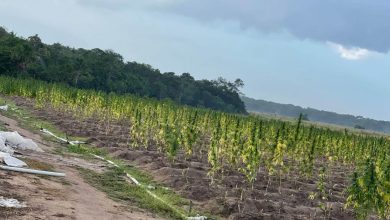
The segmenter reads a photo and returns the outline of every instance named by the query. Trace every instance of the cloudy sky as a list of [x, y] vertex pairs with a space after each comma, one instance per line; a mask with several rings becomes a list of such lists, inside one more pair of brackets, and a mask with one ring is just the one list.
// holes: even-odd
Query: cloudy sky
[[173, 71], [179, 74], [189, 72], [198, 79], [214, 79], [221, 76], [231, 80], [242, 78], [246, 84], [243, 92], [250, 97], [278, 102], [286, 103], [385, 120], [390, 120], [390, 1], [385, 0], [230, 0], [35, 0], [0, 0], [0, 24], [19, 35], [25, 37], [37, 34], [47, 43], [58, 42], [73, 47], [112, 49], [123, 55], [126, 60], [147, 63], [162, 71]]

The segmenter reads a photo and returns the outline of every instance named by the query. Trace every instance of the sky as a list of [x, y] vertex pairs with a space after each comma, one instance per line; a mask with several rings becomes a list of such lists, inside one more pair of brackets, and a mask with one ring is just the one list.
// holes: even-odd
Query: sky
[[26, 37], [38, 34], [45, 43], [59, 43], [73, 47], [111, 49], [123, 55], [125, 60], [149, 64], [163, 72], [190, 73], [197, 79], [215, 79], [220, 76], [232, 80], [240, 77], [246, 85], [241, 91], [249, 97], [282, 103], [290, 104], [390, 121], [390, 12], [390, 1], [385, 0], [233, 0], [35, 0], [0, 0], [0, 25], [20, 36]]

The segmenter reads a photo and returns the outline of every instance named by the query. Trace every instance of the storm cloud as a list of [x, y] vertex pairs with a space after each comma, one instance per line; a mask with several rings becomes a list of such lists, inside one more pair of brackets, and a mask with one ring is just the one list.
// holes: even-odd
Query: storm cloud
[[158, 8], [164, 10], [178, 14], [195, 18], [204, 22], [223, 21], [230, 21], [239, 22], [240, 26], [245, 29], [253, 28], [263, 32], [268, 32], [287, 31], [299, 39], [306, 39], [323, 42], [332, 42], [342, 45], [347, 48], [352, 47], [362, 48], [383, 53], [389, 52], [390, 48], [390, 1], [386, 0], [325, 0], [222, 0], [181, 0], [171, 1], [163, 6], [160, 4]]

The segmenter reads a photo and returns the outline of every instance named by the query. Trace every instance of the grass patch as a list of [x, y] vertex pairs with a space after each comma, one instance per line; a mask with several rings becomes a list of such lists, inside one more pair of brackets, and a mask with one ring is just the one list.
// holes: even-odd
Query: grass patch
[[67, 147], [67, 151], [71, 153], [74, 153], [84, 155], [88, 155], [93, 154], [97, 155], [102, 156], [106, 155], [107, 153], [105, 150], [93, 147], [88, 147], [84, 145], [80, 144], [76, 145], [70, 145], [70, 143]]
[[156, 186], [157, 185], [159, 185], [153, 181], [153, 177], [149, 174], [141, 171], [135, 167], [128, 165], [124, 165], [126, 166], [122, 166], [125, 172], [131, 175], [132, 176], [140, 182], [144, 184], [152, 185]]
[[90, 170], [80, 168], [80, 172], [89, 184], [104, 192], [113, 199], [119, 200], [129, 204], [130, 205], [134, 204], [141, 208], [146, 209], [161, 216], [166, 217], [170, 219], [184, 219], [183, 214], [173, 209], [169, 206], [158, 200], [157, 200], [147, 193], [147, 191], [145, 188], [130, 184], [125, 180], [124, 175], [124, 170], [120, 168], [115, 168], [110, 168], [110, 169], [104, 173], [100, 174]]
[[[7, 129], [4, 123], [0, 123], [0, 131], [7, 131]], [[0, 97], [0, 106], [4, 106], [6, 104], [5, 100]], [[0, 109], [0, 114], [5, 114], [6, 112], [7, 111], [1, 110]]]
[[8, 131], [8, 129], [6, 127], [4, 123], [0, 123], [0, 131]]
[[54, 171], [54, 167], [52, 165], [42, 162], [28, 158], [23, 158], [23, 161], [27, 164], [29, 168], [39, 170], [50, 171]]

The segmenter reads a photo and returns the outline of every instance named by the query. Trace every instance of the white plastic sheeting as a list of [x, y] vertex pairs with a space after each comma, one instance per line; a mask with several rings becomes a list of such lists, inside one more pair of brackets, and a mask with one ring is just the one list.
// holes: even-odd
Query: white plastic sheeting
[[24, 167], [28, 165], [24, 162], [14, 157], [13, 157], [8, 153], [0, 152], [0, 162], [4, 162], [6, 165], [14, 167]]
[[0, 106], [0, 110], [8, 111], [8, 105], [3, 105], [5, 106]]
[[28, 165], [24, 162], [14, 157], [11, 156], [14, 154], [14, 149], [25, 150], [32, 150], [42, 152], [42, 149], [38, 147], [38, 146], [35, 142], [30, 139], [26, 139], [21, 136], [16, 131], [14, 132], [0, 132], [0, 161], [11, 167], [16, 167], [20, 168]]
[[11, 147], [6, 145], [6, 138], [2, 136], [0, 136], [0, 152], [9, 153], [7, 154], [13, 155], [14, 151]]
[[35, 174], [47, 175], [51, 176], [64, 177], [66, 174], [62, 173], [37, 170], [29, 169], [22, 168], [27, 166], [26, 163], [12, 156], [14, 152], [14, 149], [25, 150], [31, 150], [40, 152], [44, 152], [33, 140], [22, 137], [18, 132], [14, 131], [15, 132], [0, 132], [0, 161], [6, 164], [7, 166], [0, 165], [0, 169], [11, 171]]
[[3, 160], [6, 165], [14, 167], [24, 167], [28, 165], [24, 162], [16, 158], [9, 155], [10, 154], [5, 154], [2, 160]]
[[15, 199], [9, 199], [2, 197], [0, 197], [0, 207], [13, 208], [22, 208], [27, 207], [25, 203], [22, 203]]
[[0, 151], [9, 153], [12, 155], [14, 149], [25, 150], [31, 150], [40, 152], [44, 152], [43, 151], [33, 140], [22, 137], [17, 131], [13, 131], [15, 132], [0, 132]]
[[3, 162], [5, 157], [10, 156], [10, 154], [2, 152], [0, 152], [0, 162]]

